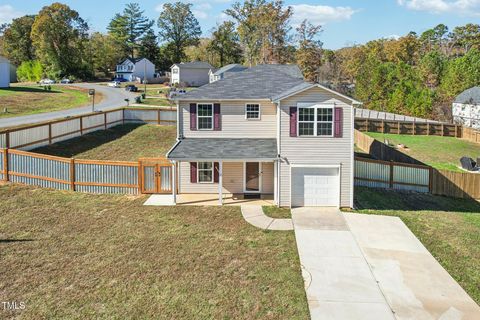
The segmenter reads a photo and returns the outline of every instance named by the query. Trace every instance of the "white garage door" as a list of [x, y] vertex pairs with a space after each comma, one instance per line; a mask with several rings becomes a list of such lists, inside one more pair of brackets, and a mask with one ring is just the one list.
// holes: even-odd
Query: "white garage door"
[[339, 175], [339, 168], [320, 168], [294, 167], [292, 170], [292, 184], [291, 199], [293, 207], [306, 206], [339, 206], [339, 186], [340, 182]]

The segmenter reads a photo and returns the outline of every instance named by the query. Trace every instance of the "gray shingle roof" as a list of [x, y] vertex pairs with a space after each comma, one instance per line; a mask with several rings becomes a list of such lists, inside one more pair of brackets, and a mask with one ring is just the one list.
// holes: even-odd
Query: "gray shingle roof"
[[217, 76], [227, 72], [236, 72], [243, 71], [247, 69], [248, 68], [244, 66], [239, 64], [231, 64], [224, 66], [213, 73]]
[[178, 66], [180, 69], [183, 68], [203, 69], [213, 69], [213, 66], [211, 65], [207, 62], [196, 61], [194, 62], [183, 62], [174, 64], [172, 67], [174, 66]]
[[300, 84], [305, 83], [297, 66], [293, 65], [259, 65], [240, 72], [233, 73], [224, 79], [205, 85], [177, 98], [177, 100], [208, 100], [237, 99], [270, 99]]
[[454, 101], [455, 103], [468, 104], [480, 104], [480, 87], [476, 86], [466, 90], [456, 97]]
[[231, 160], [254, 159], [275, 159], [277, 156], [277, 146], [276, 139], [221, 138], [185, 138], [178, 143], [167, 155], [168, 159], [177, 160]]

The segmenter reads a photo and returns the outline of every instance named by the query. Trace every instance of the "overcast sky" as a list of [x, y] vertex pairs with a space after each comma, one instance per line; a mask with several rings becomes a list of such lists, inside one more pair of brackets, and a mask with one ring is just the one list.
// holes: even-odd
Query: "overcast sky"
[[[294, 25], [306, 18], [316, 24], [320, 24], [324, 26], [321, 38], [326, 48], [335, 49], [348, 45], [359, 44], [378, 38], [400, 36], [412, 31], [419, 33], [440, 23], [444, 23], [451, 28], [468, 23], [478, 23], [480, 16], [480, 0], [365, 0], [361, 1], [349, 0], [324, 1], [319, 0], [285, 0], [286, 5], [292, 6], [294, 13], [292, 21]], [[87, 21], [93, 31], [105, 31], [110, 20], [116, 12], [122, 12], [124, 4], [134, 1], [61, 0], [79, 13]], [[209, 35], [212, 28], [227, 18], [223, 11], [235, 1], [229, 0], [192, 0], [194, 13], [200, 23], [204, 35]], [[26, 14], [35, 14], [45, 5], [50, 4], [55, 1], [33, 0], [0, 0], [0, 23], [10, 22], [13, 18]], [[151, 19], [156, 19], [165, 1], [144, 0], [138, 1]]]

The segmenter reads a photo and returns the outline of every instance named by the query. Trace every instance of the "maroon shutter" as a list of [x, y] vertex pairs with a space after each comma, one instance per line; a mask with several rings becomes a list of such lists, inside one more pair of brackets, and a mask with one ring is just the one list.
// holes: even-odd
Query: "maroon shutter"
[[190, 182], [193, 183], [197, 183], [197, 163], [195, 162], [191, 162], [190, 165]]
[[334, 110], [334, 137], [336, 138], [340, 138], [342, 137], [343, 125], [343, 109], [340, 107], [335, 107]]
[[218, 162], [214, 162], [214, 182], [217, 183], [219, 182], [219, 164]]
[[290, 136], [293, 137], [297, 137], [297, 108], [295, 107], [290, 107]]
[[191, 103], [190, 106], [190, 130], [197, 130], [197, 107], [195, 103]]
[[220, 104], [216, 103], [214, 105], [214, 130], [216, 131], [220, 131], [221, 129], [221, 111]]

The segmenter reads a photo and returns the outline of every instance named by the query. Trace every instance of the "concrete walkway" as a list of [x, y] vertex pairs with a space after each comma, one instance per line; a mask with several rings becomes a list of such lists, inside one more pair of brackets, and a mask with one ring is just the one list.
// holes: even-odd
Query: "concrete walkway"
[[273, 230], [284, 231], [293, 230], [292, 219], [277, 219], [269, 217], [265, 215], [261, 206], [253, 205], [241, 205], [241, 211], [243, 216], [246, 221], [256, 227], [266, 230]]
[[312, 319], [346, 320], [387, 319], [453, 320], [480, 319], [480, 308], [450, 276], [403, 223], [400, 219], [393, 217], [362, 215], [358, 214], [342, 214], [338, 209], [322, 208], [300, 208], [292, 210], [292, 217], [309, 307]]

